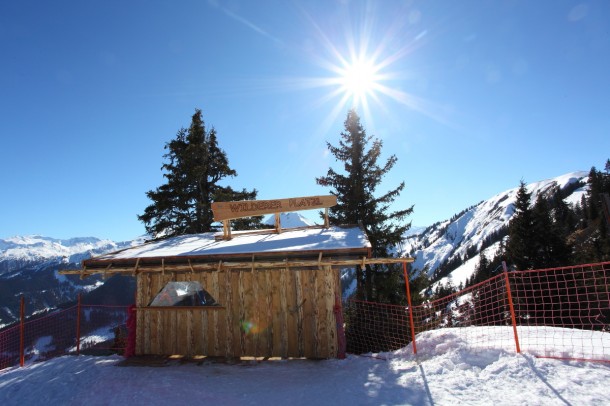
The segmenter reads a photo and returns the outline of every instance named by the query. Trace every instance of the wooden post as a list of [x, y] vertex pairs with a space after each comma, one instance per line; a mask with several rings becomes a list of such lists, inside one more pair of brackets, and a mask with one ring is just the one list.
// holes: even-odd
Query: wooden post
[[507, 267], [505, 261], [502, 261], [503, 271], [505, 278], [506, 289], [509, 306], [511, 317], [516, 348], [516, 352], [519, 353], [521, 352], [517, 329], [515, 312], [512, 297], [509, 280]]
[[25, 311], [25, 304], [24, 297], [22, 294], [20, 304], [20, 366], [23, 367], [24, 365], [24, 333]]
[[405, 280], [406, 292], [408, 305], [409, 315], [410, 326], [412, 339], [413, 353], [417, 355], [417, 349], [416, 345], [415, 332], [414, 324], [412, 307], [409, 281], [407, 269], [407, 263], [406, 260], [403, 264], [403, 272]]
[[76, 351], [77, 355], [80, 355], [80, 342], [81, 336], [80, 332], [81, 312], [81, 294], [79, 293], [77, 297], [77, 309], [76, 330]]

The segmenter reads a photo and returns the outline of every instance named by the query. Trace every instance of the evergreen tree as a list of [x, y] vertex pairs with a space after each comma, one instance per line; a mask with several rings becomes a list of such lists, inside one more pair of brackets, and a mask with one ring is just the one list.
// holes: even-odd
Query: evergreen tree
[[[207, 130], [200, 110], [196, 109], [188, 129], [180, 128], [175, 138], [166, 144], [165, 148], [168, 152], [163, 156], [166, 161], [162, 166], [166, 182], [155, 190], [148, 191], [146, 195], [152, 202], [138, 218], [145, 226], [147, 233], [156, 236], [161, 235], [167, 237], [177, 235], [216, 231], [210, 204], [214, 201], [247, 200], [256, 198], [257, 190], [236, 192], [230, 186], [222, 186], [218, 183], [228, 177], [234, 177], [238, 174], [230, 166], [225, 152], [219, 147], [215, 129]], [[249, 223], [260, 223], [260, 218], [256, 218]]]
[[567, 237], [560, 224], [553, 219], [548, 202], [540, 194], [533, 208], [533, 223], [535, 239], [535, 244], [534, 246], [536, 253], [532, 261], [533, 267], [538, 269], [566, 265], [570, 263], [571, 257], [570, 249], [566, 241]]
[[[403, 239], [403, 234], [410, 228], [410, 223], [404, 223], [405, 218], [412, 213], [414, 207], [391, 212], [390, 206], [405, 187], [404, 181], [394, 189], [380, 196], [374, 195], [383, 178], [392, 168], [397, 160], [395, 155], [390, 156], [381, 167], [378, 163], [381, 154], [382, 142], [366, 134], [359, 117], [354, 110], [349, 110], [344, 125], [345, 129], [342, 133], [338, 148], [327, 142], [328, 149], [334, 155], [336, 160], [343, 163], [344, 174], [330, 168], [326, 175], [316, 179], [317, 184], [331, 188], [331, 194], [337, 196], [338, 205], [329, 209], [329, 220], [332, 225], [361, 224], [371, 243], [373, 256], [382, 257], [389, 255], [391, 249], [399, 245]], [[380, 291], [388, 289], [374, 289], [373, 275], [381, 271], [377, 266], [375, 270], [368, 266], [364, 275], [364, 284], [367, 298], [372, 299], [374, 290]], [[358, 296], [364, 297], [362, 286], [362, 270], [357, 271]]]
[[479, 256], [479, 262], [475, 267], [474, 272], [470, 280], [470, 284], [476, 284], [485, 280], [490, 276], [491, 272], [490, 267], [490, 263], [485, 254], [484, 251], [480, 251]]
[[536, 252], [535, 245], [535, 238], [534, 219], [531, 207], [531, 193], [528, 192], [525, 182], [522, 179], [518, 190], [515, 205], [515, 213], [509, 224], [509, 238], [507, 246], [507, 253], [510, 261], [516, 265], [519, 270], [533, 269]]

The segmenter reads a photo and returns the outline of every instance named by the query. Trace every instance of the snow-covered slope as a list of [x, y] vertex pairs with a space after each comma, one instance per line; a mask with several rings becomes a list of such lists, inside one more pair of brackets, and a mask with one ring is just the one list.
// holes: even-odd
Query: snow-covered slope
[[[494, 239], [506, 228], [514, 213], [514, 208], [518, 187], [498, 194], [467, 209], [450, 219], [435, 224], [427, 228], [422, 232], [405, 236], [403, 248], [403, 254], [409, 254], [415, 258], [413, 269], [419, 271], [426, 269], [430, 276], [443, 263], [459, 258], [467, 262], [452, 273], [452, 281], [456, 286], [470, 276], [474, 270], [474, 266], [478, 261], [478, 253], [484, 248], [488, 258], [493, 256], [499, 244], [493, 244]], [[565, 200], [568, 204], [577, 204], [586, 191], [586, 187], [582, 185], [586, 182], [587, 172], [574, 172], [550, 179], [528, 184], [527, 189], [532, 195], [532, 203], [541, 194], [551, 193], [556, 187], [566, 190], [570, 188], [577, 187]]]
[[[290, 212], [286, 213], [281, 213], [280, 218], [281, 228], [295, 228], [299, 227], [312, 226], [316, 225], [314, 222], [307, 218], [296, 212]], [[263, 223], [266, 225], [275, 226], [275, 215], [269, 215], [264, 219]]]

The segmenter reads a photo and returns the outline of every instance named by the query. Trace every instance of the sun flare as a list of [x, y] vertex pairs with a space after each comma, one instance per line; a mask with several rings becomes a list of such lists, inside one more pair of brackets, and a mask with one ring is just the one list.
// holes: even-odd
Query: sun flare
[[364, 102], [367, 96], [372, 96], [374, 92], [379, 86], [378, 82], [380, 78], [378, 74], [378, 70], [372, 62], [358, 60], [340, 70], [339, 84], [348, 97], [352, 98], [354, 103], [357, 104]]

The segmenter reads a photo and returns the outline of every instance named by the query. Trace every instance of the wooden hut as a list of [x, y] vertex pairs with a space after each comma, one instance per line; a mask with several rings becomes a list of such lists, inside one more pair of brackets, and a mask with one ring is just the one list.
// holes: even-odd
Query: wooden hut
[[[121, 273], [134, 276], [137, 281], [136, 306], [137, 317], [136, 340], [136, 354], [239, 357], [283, 357], [332, 358], [340, 355], [339, 344], [342, 329], [337, 326], [341, 297], [340, 268], [383, 262], [409, 262], [411, 259], [370, 259], [370, 244], [360, 227], [325, 227], [321, 226], [298, 229], [274, 230], [216, 235], [212, 233], [182, 236], [156, 241], [83, 261], [80, 275]], [[150, 306], [156, 296], [170, 282], [183, 282], [202, 287], [215, 302], [183, 304], [179, 306]]]

